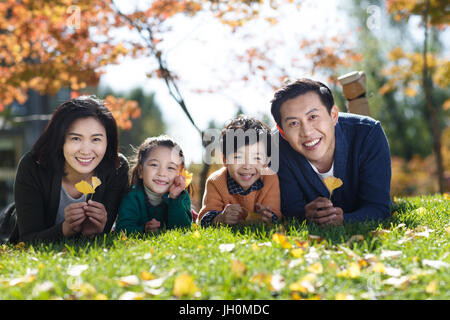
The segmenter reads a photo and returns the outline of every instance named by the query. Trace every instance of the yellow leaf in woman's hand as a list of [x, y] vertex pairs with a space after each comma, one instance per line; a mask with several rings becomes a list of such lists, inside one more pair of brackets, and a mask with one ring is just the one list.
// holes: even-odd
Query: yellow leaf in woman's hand
[[326, 178], [323, 181], [330, 193], [330, 200], [333, 191], [343, 185], [342, 179], [331, 176]]
[[184, 168], [181, 174], [181, 175], [185, 177], [186, 188], [188, 187], [192, 180], [193, 174], [194, 173], [191, 173], [185, 169]]
[[92, 179], [92, 186], [94, 190], [102, 183], [100, 179], [95, 176], [93, 176]]
[[84, 180], [83, 180], [76, 184], [75, 185], [75, 186], [77, 190], [85, 195], [85, 198], [89, 193], [93, 193], [95, 192], [93, 187], [87, 182]]

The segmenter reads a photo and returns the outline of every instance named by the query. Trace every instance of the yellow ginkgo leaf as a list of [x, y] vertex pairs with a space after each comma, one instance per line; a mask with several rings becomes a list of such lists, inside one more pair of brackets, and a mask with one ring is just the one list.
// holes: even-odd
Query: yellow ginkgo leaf
[[330, 193], [330, 200], [331, 198], [332, 192], [337, 188], [338, 188], [343, 185], [342, 179], [331, 176], [326, 178], [323, 181]]
[[90, 184], [84, 180], [81, 181], [74, 185], [75, 186], [77, 190], [85, 195], [86, 198], [87, 194], [94, 193], [95, 191], [93, 187]]
[[194, 281], [193, 277], [188, 274], [184, 273], [183, 273], [176, 278], [174, 284], [173, 292], [175, 296], [179, 297], [179, 298], [185, 295], [190, 295], [195, 293], [199, 290], [198, 289], [195, 284]]
[[181, 174], [181, 175], [185, 177], [185, 181], [186, 187], [187, 188], [191, 182], [192, 181], [193, 173], [191, 173], [185, 169], [184, 168]]
[[246, 265], [242, 262], [238, 260], [232, 260], [231, 269], [232, 274], [239, 278], [240, 278], [244, 275], [247, 270], [247, 269]]
[[92, 178], [92, 186], [94, 190], [102, 183], [100, 179], [94, 176]]

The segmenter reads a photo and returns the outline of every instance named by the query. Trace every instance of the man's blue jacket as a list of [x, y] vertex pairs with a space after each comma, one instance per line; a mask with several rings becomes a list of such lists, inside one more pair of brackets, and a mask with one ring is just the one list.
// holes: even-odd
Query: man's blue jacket
[[[333, 191], [331, 199], [334, 206], [342, 208], [344, 213], [344, 222], [386, 219], [390, 214], [390, 193], [391, 171], [390, 153], [387, 139], [379, 122], [369, 117], [346, 113], [340, 113], [335, 129], [334, 176], [339, 178], [343, 181], [343, 185]], [[305, 205], [319, 197], [329, 197], [329, 192], [319, 176], [314, 171], [305, 157], [293, 149], [280, 134], [279, 139], [279, 168], [278, 172], [281, 196], [281, 208], [283, 216], [305, 219]]]

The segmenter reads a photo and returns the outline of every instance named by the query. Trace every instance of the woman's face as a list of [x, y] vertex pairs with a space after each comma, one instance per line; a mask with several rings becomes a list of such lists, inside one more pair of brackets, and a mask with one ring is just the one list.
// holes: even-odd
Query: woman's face
[[65, 172], [69, 175], [88, 175], [92, 173], [102, 160], [105, 154], [107, 147], [107, 140], [106, 131], [101, 122], [94, 118], [91, 117], [87, 118], [82, 118], [74, 121], [67, 130], [63, 147], [63, 151], [65, 160]]

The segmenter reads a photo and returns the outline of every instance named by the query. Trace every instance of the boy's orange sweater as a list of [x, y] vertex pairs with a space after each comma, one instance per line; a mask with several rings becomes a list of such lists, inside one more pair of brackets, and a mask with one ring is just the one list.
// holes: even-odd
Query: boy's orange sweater
[[264, 185], [262, 189], [250, 192], [248, 195], [230, 194], [227, 185], [227, 168], [224, 167], [214, 172], [208, 177], [205, 188], [205, 193], [203, 199], [203, 204], [199, 213], [198, 222], [208, 211], [222, 211], [227, 204], [239, 204], [249, 212], [256, 212], [255, 204], [259, 203], [265, 207], [269, 206], [276, 215], [281, 219], [280, 200], [280, 195], [279, 182], [277, 174], [267, 175], [261, 175], [261, 179]]

